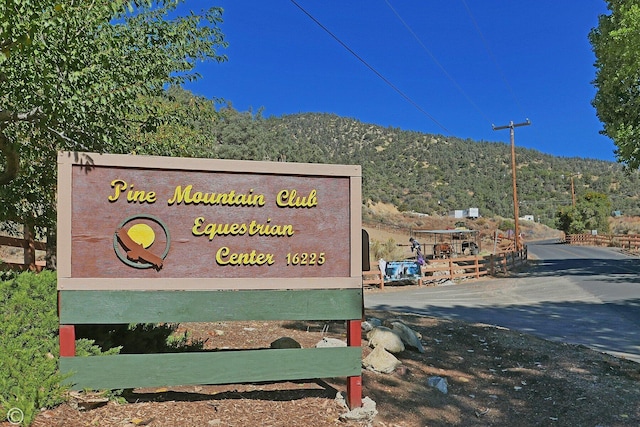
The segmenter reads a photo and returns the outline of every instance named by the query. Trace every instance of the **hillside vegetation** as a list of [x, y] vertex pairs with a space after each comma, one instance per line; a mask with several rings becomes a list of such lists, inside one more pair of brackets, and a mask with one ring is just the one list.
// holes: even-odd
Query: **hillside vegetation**
[[[511, 172], [511, 153], [509, 144], [447, 137], [383, 127], [329, 114], [298, 114], [264, 120], [270, 129], [275, 128], [297, 144], [311, 144], [322, 152], [321, 162], [359, 164], [363, 167], [363, 197], [368, 200], [393, 204], [403, 211], [415, 211], [431, 215], [444, 214], [456, 209], [479, 208], [482, 216], [494, 216], [513, 217], [513, 206]], [[551, 224], [558, 207], [571, 205], [571, 182], [569, 177], [573, 175], [576, 198], [588, 191], [594, 191], [608, 195], [614, 210], [619, 210], [628, 215], [639, 215], [638, 198], [640, 194], [638, 173], [625, 173], [622, 166], [613, 162], [581, 158], [560, 158], [533, 150], [516, 147], [518, 194], [521, 215], [534, 215], [536, 221]]]

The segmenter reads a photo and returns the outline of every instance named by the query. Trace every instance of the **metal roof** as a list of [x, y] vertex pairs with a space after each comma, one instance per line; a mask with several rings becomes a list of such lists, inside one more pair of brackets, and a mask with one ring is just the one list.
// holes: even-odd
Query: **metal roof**
[[451, 229], [448, 229], [444, 230], [411, 230], [415, 233], [437, 234], [455, 234], [474, 233], [478, 233], [478, 230], [469, 230]]

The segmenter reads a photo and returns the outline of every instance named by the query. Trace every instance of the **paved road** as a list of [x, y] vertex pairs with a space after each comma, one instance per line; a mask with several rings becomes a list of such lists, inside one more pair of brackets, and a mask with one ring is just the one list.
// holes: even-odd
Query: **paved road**
[[365, 306], [369, 308], [411, 312], [439, 317], [492, 324], [533, 334], [547, 339], [583, 345], [605, 352], [640, 362], [640, 258], [627, 256], [614, 249], [572, 246], [546, 242], [528, 243], [529, 255], [537, 259], [534, 267], [511, 278], [474, 280], [455, 285], [417, 288], [413, 287], [380, 293], [365, 293]]

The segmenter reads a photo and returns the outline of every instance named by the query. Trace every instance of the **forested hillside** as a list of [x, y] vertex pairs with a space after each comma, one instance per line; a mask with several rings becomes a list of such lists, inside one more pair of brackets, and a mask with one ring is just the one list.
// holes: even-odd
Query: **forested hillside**
[[[138, 153], [296, 162], [358, 164], [363, 168], [363, 201], [392, 203], [402, 210], [432, 214], [443, 214], [456, 209], [479, 208], [483, 217], [498, 215], [509, 218], [513, 216], [513, 208], [510, 146], [504, 143], [466, 140], [380, 126], [330, 114], [310, 113], [264, 118], [260, 112], [237, 112], [231, 105], [216, 109], [212, 104], [181, 89], [169, 90], [168, 110], [171, 115], [180, 114], [179, 124], [170, 123], [151, 135]], [[628, 215], [640, 215], [640, 178], [637, 172], [627, 174], [618, 163], [582, 158], [560, 158], [533, 150], [516, 147], [518, 194], [521, 215], [534, 215], [537, 221], [551, 224], [559, 207], [571, 205], [571, 175], [577, 199], [590, 190], [606, 194], [611, 201], [613, 210], [619, 210]]]
[[[512, 218], [513, 210], [510, 145], [502, 143], [467, 140], [382, 127], [328, 114], [299, 114], [270, 119], [264, 123], [271, 128], [275, 127], [295, 144], [316, 146], [322, 153], [322, 161], [333, 163], [353, 163], [363, 165], [363, 193], [365, 199], [393, 203], [401, 209], [439, 215], [455, 209], [478, 207], [483, 216], [499, 215]], [[638, 198], [640, 194], [638, 173], [626, 174], [618, 163], [580, 158], [559, 158], [536, 151], [516, 147], [518, 193], [521, 215], [530, 214], [545, 223], [552, 219], [558, 207], [571, 204], [571, 174], [577, 198], [589, 190], [608, 194], [614, 208], [630, 215], [639, 215]]]

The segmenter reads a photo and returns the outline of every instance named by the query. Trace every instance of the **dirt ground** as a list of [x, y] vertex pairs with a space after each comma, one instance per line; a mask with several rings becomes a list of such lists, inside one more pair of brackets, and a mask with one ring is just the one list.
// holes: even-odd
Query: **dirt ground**
[[[421, 334], [426, 352], [422, 354], [409, 350], [397, 355], [403, 364], [390, 375], [363, 370], [363, 395], [376, 402], [378, 414], [370, 425], [378, 427], [449, 426], [640, 426], [640, 364], [606, 355], [584, 347], [551, 342], [499, 327], [397, 313], [368, 311], [367, 318], [399, 319]], [[110, 402], [94, 409], [80, 410], [69, 404], [42, 411], [32, 425], [37, 427], [118, 426], [311, 426], [364, 426], [366, 422], [342, 421], [339, 416], [346, 411], [335, 402], [336, 391], [346, 391], [345, 379], [327, 379], [322, 381], [216, 386], [178, 387], [170, 389], [140, 389], [125, 393], [126, 402]], [[345, 339], [344, 322], [219, 322], [182, 324], [179, 332], [187, 331], [192, 338], [206, 340], [206, 349], [230, 347], [260, 348], [283, 336], [294, 338], [304, 347], [314, 346], [324, 336]], [[446, 379], [448, 387], [446, 394], [428, 384], [428, 379], [436, 376]], [[371, 351], [363, 333], [363, 358]]]

